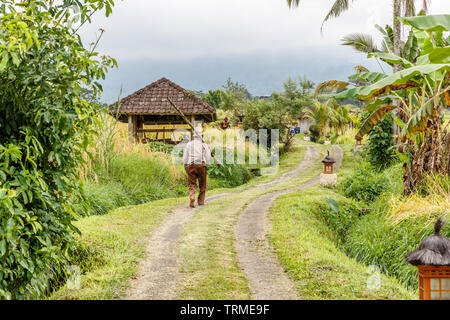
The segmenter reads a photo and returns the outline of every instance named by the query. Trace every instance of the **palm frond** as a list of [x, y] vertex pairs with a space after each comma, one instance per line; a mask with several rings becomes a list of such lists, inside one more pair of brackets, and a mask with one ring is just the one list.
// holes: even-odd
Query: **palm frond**
[[359, 33], [354, 33], [346, 36], [341, 39], [342, 43], [340, 44], [351, 47], [355, 50], [359, 52], [368, 53], [378, 52], [380, 51], [377, 46], [373, 37], [370, 35]]
[[[348, 0], [336, 0], [332, 7], [325, 18], [323, 22], [321, 27], [321, 31], [323, 30], [323, 26], [325, 22], [332, 18], [334, 18], [340, 16], [343, 12], [348, 10], [349, 8], [350, 1]], [[352, 0], [353, 3], [356, 0]]]
[[290, 8], [294, 8], [299, 6], [300, 2], [300, 0], [287, 0], [287, 3]]

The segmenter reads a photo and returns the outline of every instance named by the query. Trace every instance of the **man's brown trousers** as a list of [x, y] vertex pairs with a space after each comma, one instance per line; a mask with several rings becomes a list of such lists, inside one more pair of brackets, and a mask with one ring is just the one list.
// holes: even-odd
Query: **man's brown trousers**
[[205, 164], [192, 164], [185, 167], [187, 174], [188, 178], [189, 190], [190, 204], [192, 208], [195, 203], [195, 195], [196, 181], [198, 178], [199, 184], [199, 188], [198, 205], [204, 205], [205, 199], [206, 190], [207, 182], [207, 172]]

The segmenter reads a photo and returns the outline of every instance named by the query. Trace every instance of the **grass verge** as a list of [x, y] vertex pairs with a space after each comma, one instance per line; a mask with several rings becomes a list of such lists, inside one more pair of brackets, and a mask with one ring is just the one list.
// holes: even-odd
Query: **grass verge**
[[54, 292], [48, 299], [118, 299], [126, 292], [128, 279], [135, 274], [138, 261], [144, 256], [147, 237], [163, 220], [173, 208], [188, 200], [184, 198], [173, 198], [156, 201], [148, 204], [120, 208], [112, 211], [106, 215], [85, 217], [75, 223], [82, 233], [78, 240], [81, 253], [89, 251], [73, 264], [79, 264], [82, 273], [80, 287], [79, 289], [69, 289], [65, 284]]
[[396, 279], [380, 274], [380, 287], [376, 289], [369, 289], [367, 281], [376, 280], [377, 276], [369, 268], [349, 257], [336, 246], [337, 241], [336, 236], [333, 232], [315, 213], [316, 204], [324, 201], [327, 194], [329, 195], [332, 191], [319, 187], [311, 188], [280, 197], [275, 203], [271, 210], [271, 219], [273, 228], [270, 234], [270, 239], [278, 254], [281, 264], [293, 280], [302, 299], [368, 299], [372, 300], [385, 299], [415, 299], [415, 294], [405, 289]]

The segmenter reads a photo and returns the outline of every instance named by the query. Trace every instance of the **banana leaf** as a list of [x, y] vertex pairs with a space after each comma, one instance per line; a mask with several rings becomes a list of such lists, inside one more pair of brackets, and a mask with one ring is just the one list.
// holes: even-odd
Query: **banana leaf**
[[411, 30], [407, 41], [404, 46], [403, 51], [402, 57], [403, 57], [409, 61], [413, 61], [420, 55], [420, 51], [419, 47], [418, 40], [415, 35], [413, 30]]
[[379, 81], [387, 77], [387, 75], [382, 73], [374, 72], [360, 72], [362, 73], [357, 73], [349, 77], [349, 81], [354, 82], [357, 80], [360, 80], [364, 82], [369, 82], [374, 83]]
[[426, 64], [430, 63], [435, 64], [441, 64], [450, 63], [450, 46], [446, 46], [448, 47], [439, 48], [435, 48], [428, 54], [419, 57], [417, 61], [418, 64]]
[[[353, 88], [342, 92], [336, 95], [335, 94], [335, 99], [340, 100], [346, 99], [354, 97], [365, 99], [373, 96], [375, 93], [380, 92], [386, 93], [392, 90], [402, 90], [407, 88], [401, 85], [409, 84], [414, 77], [418, 75], [427, 75], [436, 72], [450, 72], [450, 64], [429, 64], [427, 65], [421, 65], [402, 70], [391, 75], [369, 86]], [[443, 75], [439, 75], [436, 80], [440, 81], [442, 79]]]
[[405, 59], [401, 57], [391, 53], [379, 52], [372, 52], [368, 54], [368, 58], [375, 57], [379, 58], [385, 62], [392, 65], [399, 64], [401, 63], [403, 67], [408, 68], [412, 67], [413, 65], [412, 63]]
[[381, 106], [372, 113], [364, 122], [359, 130], [356, 135], [356, 138], [361, 138], [372, 130], [372, 129], [376, 124], [379, 121], [388, 113], [397, 108], [396, 106], [392, 105], [385, 105]]
[[429, 15], [427, 16], [405, 17], [399, 17], [398, 20], [405, 24], [413, 27], [420, 30], [429, 31], [450, 31], [450, 15]]
[[393, 32], [392, 28], [388, 25], [386, 25], [386, 29], [384, 29], [380, 26], [377, 23], [375, 26], [384, 36], [384, 37], [382, 45], [384, 49], [384, 51], [388, 53], [392, 53], [394, 52], [393, 39]]
[[392, 101], [396, 99], [396, 97], [391, 95], [387, 95], [389, 96], [384, 96], [379, 98], [372, 102], [367, 105], [366, 110], [366, 111], [371, 112], [375, 111], [379, 106], [384, 105], [388, 105], [392, 103]]

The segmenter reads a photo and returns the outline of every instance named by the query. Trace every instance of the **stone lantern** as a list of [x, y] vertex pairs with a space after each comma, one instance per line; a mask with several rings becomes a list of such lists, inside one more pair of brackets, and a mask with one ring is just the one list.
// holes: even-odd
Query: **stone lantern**
[[327, 133], [326, 137], [325, 135], [326, 140], [325, 141], [325, 145], [330, 145], [331, 144], [330, 137], [331, 137], [329, 133]]
[[356, 138], [356, 145], [358, 146], [362, 146], [362, 137], [360, 136], [356, 136], [355, 140]]
[[324, 165], [324, 172], [321, 174], [320, 179], [320, 184], [326, 186], [332, 185], [336, 185], [337, 181], [337, 176], [334, 172], [334, 163], [336, 162], [330, 155], [329, 151], [328, 150], [328, 154], [322, 162]]
[[355, 151], [361, 150], [362, 148], [363, 147], [362, 142], [363, 137], [362, 137], [358, 135], [356, 137], [355, 135], [356, 142]]
[[440, 235], [440, 231], [443, 225], [443, 221], [439, 218], [435, 225], [435, 230], [434, 234], [424, 239], [417, 249], [405, 256], [406, 261], [418, 267], [419, 287], [419, 300], [450, 300], [450, 239], [444, 236]]

